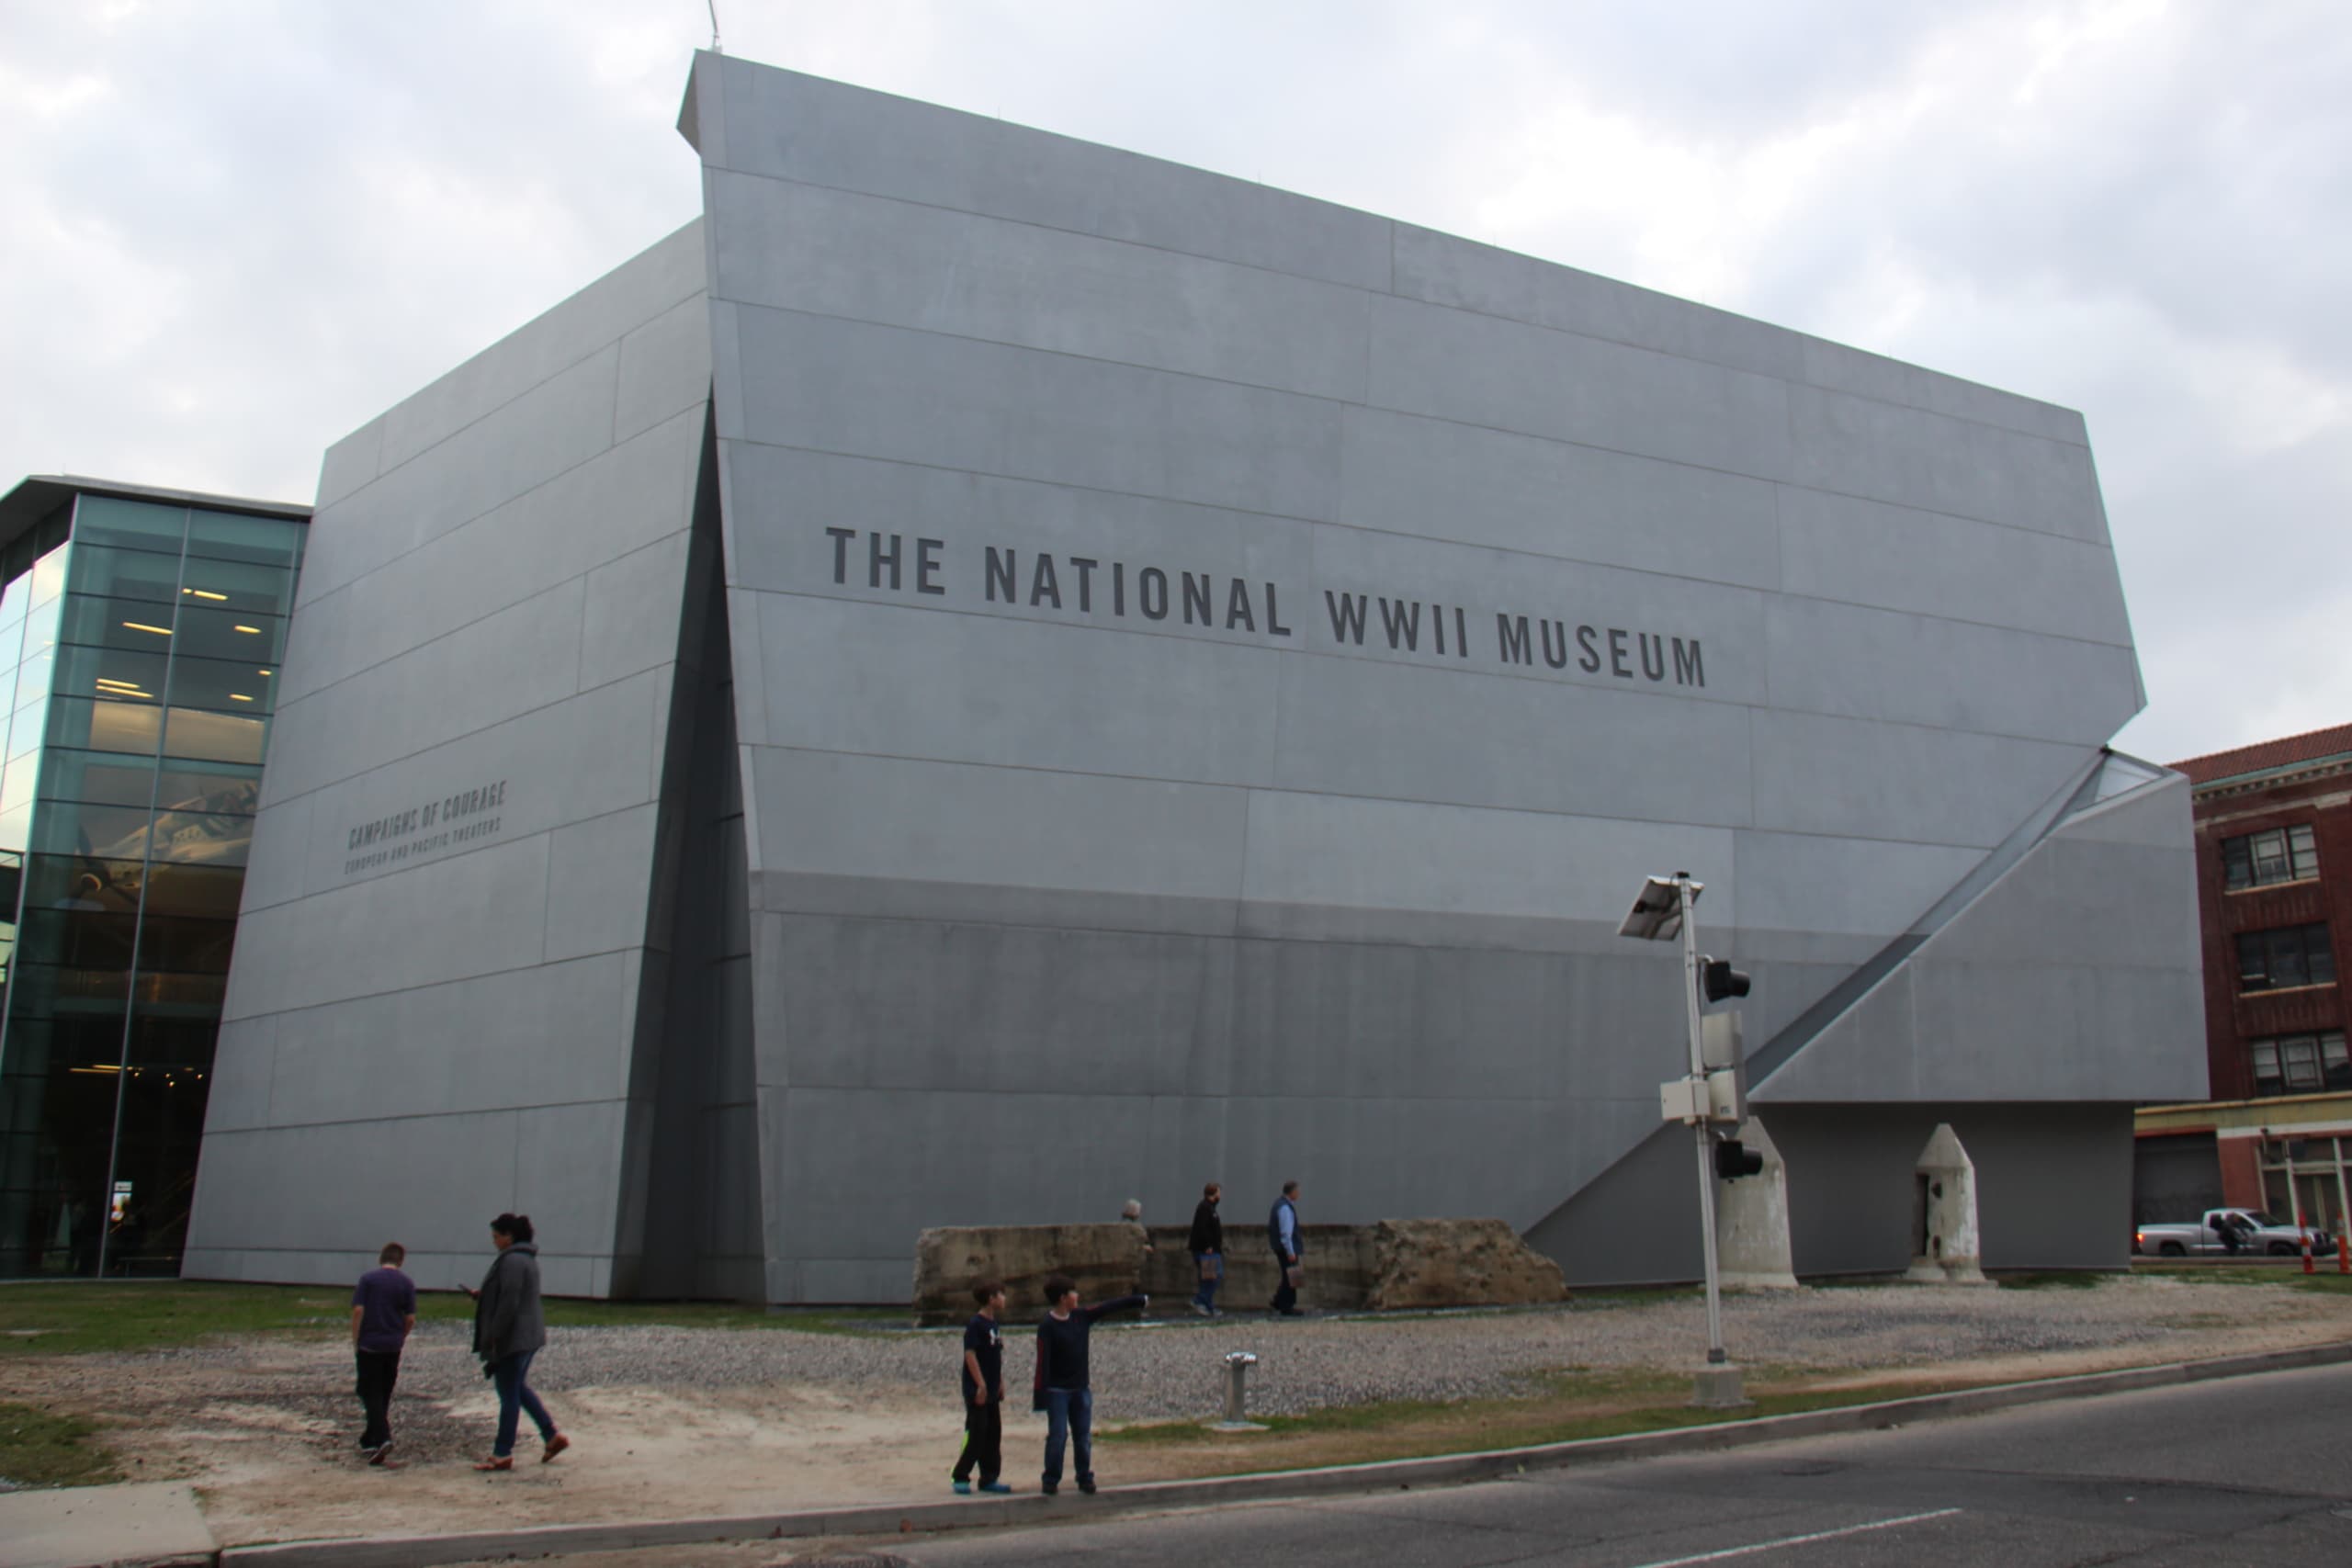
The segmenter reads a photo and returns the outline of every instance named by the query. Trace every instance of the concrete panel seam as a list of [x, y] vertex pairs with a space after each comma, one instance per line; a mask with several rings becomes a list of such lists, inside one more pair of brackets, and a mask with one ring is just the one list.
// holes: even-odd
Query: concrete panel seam
[[[1407, 805], [1536, 817], [1547, 819], [1610, 823], [1634, 822], [1690, 828], [1710, 833], [1736, 830], [1767, 831], [1780, 837], [1821, 839], [1831, 841], [1948, 849], [1983, 853], [1987, 845], [1917, 837], [1889, 837], [1862, 832], [1826, 832], [1793, 828], [1753, 829], [1749, 825], [1754, 811], [1751, 790], [1750, 819], [1736, 823], [1683, 822], [1547, 810], [1538, 807], [1413, 796], [1369, 795], [1337, 789], [1295, 790], [1258, 784], [1238, 784], [1024, 763], [982, 761], [873, 750], [852, 750], [811, 746], [743, 743], [739, 749], [816, 756], [836, 756], [1151, 784], [1180, 784], [1193, 789], [1239, 792], [1253, 795], [1295, 796]], [[1912, 728], [1934, 728], [1874, 720], [1870, 723]], [[748, 820], [753, 807], [747, 795], [745, 814]], [[2023, 738], [2032, 744], [2060, 744]]]
[[[476, 735], [486, 733], [594, 694], [605, 691], [631, 681], [656, 679], [674, 666], [665, 663], [627, 672], [593, 686], [576, 690], [532, 708], [524, 709], [503, 716], [481, 728], [451, 736], [421, 750], [365, 767], [356, 772], [323, 780], [311, 789], [272, 799], [268, 804], [272, 807], [300, 800], [388, 767], [430, 755], [434, 752], [462, 742]], [[331, 688], [321, 688], [318, 692], [305, 694], [299, 702], [306, 703]], [[583, 580], [575, 577], [555, 586], [560, 589]], [[280, 715], [289, 710], [281, 708]]]
[[[517, 391], [514, 396], [485, 408], [454, 430], [389, 468], [380, 468], [371, 484], [379, 482], [409, 465], [421, 459], [478, 424], [609, 349], [616, 348], [621, 341], [639, 327], [707, 291], [700, 288], [659, 304], [645, 321], [633, 322], [608, 338], [600, 339], [574, 359], [560, 365], [541, 379]], [[500, 344], [494, 344], [456, 368], [494, 353]], [[430, 384], [412, 395], [412, 399], [430, 389]], [[408, 399], [394, 406], [394, 410], [405, 405]], [[350, 493], [362, 494], [367, 486]]]
[[[312, 599], [305, 601], [297, 606], [297, 614], [309, 614], [334, 600], [337, 596], [351, 592], [377, 573], [440, 544], [467, 528], [476, 525], [496, 513], [528, 499], [551, 486], [560, 482], [582, 468], [624, 451], [635, 444], [658, 436], [678, 421], [692, 416], [700, 411], [690, 409], [671, 416], [619, 443], [611, 445], [521, 491], [405, 550], [383, 558], [351, 579], [334, 585]], [[521, 599], [511, 601], [485, 614], [492, 615], [537, 595], [527, 594]], [[582, 576], [609, 562], [600, 561], [582, 569]], [[685, 531], [683, 524], [678, 532]], [[637, 553], [633, 548], [628, 554]]]
[[541, 1111], [628, 1104], [630, 1099], [626, 1094], [582, 1100], [541, 1101], [524, 1104], [502, 1104], [454, 1111], [435, 1110], [381, 1116], [360, 1116], [305, 1121], [294, 1121], [229, 1130], [230, 1136], [256, 1137], [298, 1130], [330, 1127], [388, 1126], [406, 1122], [446, 1121], [454, 1117], [506, 1117]]
[[[1852, 391], [1849, 388], [1804, 378], [1770, 375], [1634, 339], [1563, 328], [1475, 306], [1427, 299], [1415, 295], [1398, 293], [1396, 285], [1396, 254], [1400, 220], [1354, 209], [1338, 208], [1352, 216], [1385, 221], [1390, 231], [1388, 286], [1384, 289], [1371, 289], [1362, 285], [1201, 251], [1187, 250], [1162, 243], [1103, 234], [933, 201], [928, 201], [888, 193], [735, 168], [729, 165], [711, 164], [707, 166], [741, 179], [762, 180], [775, 184], [993, 221], [1050, 233], [1064, 234], [1093, 243], [1115, 245], [1221, 265], [1287, 278], [1301, 280], [1374, 298], [1392, 298], [1441, 310], [1502, 322], [1532, 332], [1609, 344], [1720, 370], [1729, 370], [1767, 379], [1778, 380], [1828, 394], [1849, 397], [1996, 431], [2004, 434], [2037, 438], [2062, 446], [2075, 446], [2087, 449], [2088, 442], [2062, 442], [2042, 433], [1972, 416], [1957, 414], [1923, 403]], [[1690, 300], [1585, 273], [1568, 265], [1532, 256], [1522, 256], [1544, 266], [1594, 278], [1609, 286], [1634, 290], [1694, 310], [1720, 310]], [[1851, 350], [1850, 346], [1733, 312], [1719, 311], [1739, 321], [1786, 335], [1793, 343], [1817, 342], [1832, 348], [1867, 354], [1867, 350]], [[2009, 397], [2019, 396], [1987, 385], [1949, 376], [1941, 378], [1964, 386]], [[711, 257], [712, 298], [723, 298], [716, 293], [717, 243], [707, 244], [706, 253]], [[1283, 190], [1281, 194], [1328, 208], [1338, 205], [1298, 192]], [[1939, 372], [1904, 361], [1889, 359], [1889, 363], [1930, 376], [1941, 376]], [[897, 324], [842, 315], [834, 319], [864, 321], [869, 325], [893, 326]], [[969, 339], [978, 342], [1001, 343], [992, 339]], [[769, 306], [751, 306], [756, 309], [782, 309]], [[910, 328], [900, 330], [929, 331], [933, 329]], [[938, 333], [943, 336], [962, 336], [955, 333]], [[2040, 404], [2056, 410], [2060, 405]], [[1023, 345], [1000, 344], [1003, 346], [1018, 347]], [[1053, 132], [1038, 132], [1045, 135], [1059, 135]], [[1127, 361], [1108, 361], [1124, 365]], [[1231, 180], [1234, 176], [1216, 176]], [[1253, 386], [1257, 383], [1235, 383]]]

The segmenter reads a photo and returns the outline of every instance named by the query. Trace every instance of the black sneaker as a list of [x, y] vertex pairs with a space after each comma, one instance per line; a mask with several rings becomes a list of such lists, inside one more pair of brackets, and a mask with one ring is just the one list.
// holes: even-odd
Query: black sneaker
[[1041, 1493], [1046, 1495], [1054, 1495], [1057, 1494], [1058, 1488], [1058, 1483], [1054, 1482], [1043, 1482], [1040, 1486]]
[[1095, 1495], [1097, 1491], [1096, 1482], [1091, 1478], [1082, 1478], [1077, 1483], [1079, 1489], [1082, 1494], [1090, 1495]]

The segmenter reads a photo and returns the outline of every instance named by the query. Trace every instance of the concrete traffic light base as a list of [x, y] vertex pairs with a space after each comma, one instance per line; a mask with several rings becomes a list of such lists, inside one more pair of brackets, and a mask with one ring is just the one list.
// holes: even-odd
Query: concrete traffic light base
[[1744, 1396], [1742, 1371], [1736, 1365], [1726, 1363], [1705, 1366], [1695, 1374], [1691, 1404], [1697, 1408], [1723, 1410], [1744, 1408], [1753, 1404]]

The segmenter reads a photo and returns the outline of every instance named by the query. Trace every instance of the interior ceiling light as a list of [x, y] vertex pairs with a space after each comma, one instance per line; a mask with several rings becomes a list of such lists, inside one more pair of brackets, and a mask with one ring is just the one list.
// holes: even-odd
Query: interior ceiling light
[[272, 675], [272, 671], [268, 669], [259, 669], [258, 673], [266, 678]]
[[243, 633], [259, 635], [261, 628], [240, 624], [234, 626], [234, 630]]
[[232, 700], [245, 703], [251, 703], [254, 699], [250, 696], [245, 694], [233, 693], [230, 694]]
[[128, 628], [167, 637], [172, 635], [171, 629], [137, 622], [124, 621], [122, 626]]

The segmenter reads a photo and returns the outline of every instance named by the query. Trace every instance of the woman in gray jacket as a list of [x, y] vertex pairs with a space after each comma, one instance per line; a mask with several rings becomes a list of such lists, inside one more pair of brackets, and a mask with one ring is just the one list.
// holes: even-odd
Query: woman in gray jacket
[[499, 1395], [500, 1416], [492, 1454], [474, 1466], [477, 1471], [511, 1471], [520, 1411], [530, 1414], [543, 1439], [542, 1463], [551, 1461], [571, 1445], [526, 1381], [532, 1359], [546, 1339], [534, 1230], [528, 1216], [503, 1213], [491, 1223], [492, 1239], [498, 1252], [479, 1291], [469, 1291], [476, 1303], [472, 1351], [483, 1361], [485, 1375], [493, 1380]]

